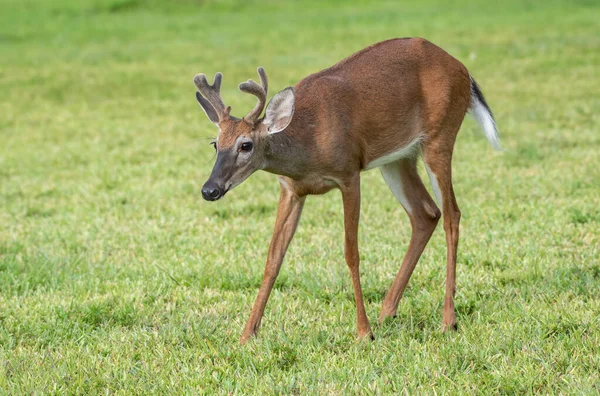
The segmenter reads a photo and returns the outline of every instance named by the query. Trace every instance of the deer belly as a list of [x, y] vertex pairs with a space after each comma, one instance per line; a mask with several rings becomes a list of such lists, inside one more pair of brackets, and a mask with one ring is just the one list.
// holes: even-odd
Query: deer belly
[[389, 163], [397, 161], [404, 158], [413, 157], [418, 154], [418, 147], [419, 149], [421, 138], [416, 138], [408, 144], [400, 148], [390, 152], [382, 155], [374, 159], [367, 163], [363, 170], [367, 170], [379, 167]]

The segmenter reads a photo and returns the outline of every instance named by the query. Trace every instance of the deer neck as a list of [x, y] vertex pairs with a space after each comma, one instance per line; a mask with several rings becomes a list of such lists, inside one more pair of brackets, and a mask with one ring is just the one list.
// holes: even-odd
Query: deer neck
[[293, 179], [298, 179], [305, 175], [309, 167], [311, 157], [311, 153], [310, 149], [304, 141], [303, 136], [306, 136], [306, 131], [296, 131], [291, 124], [286, 130], [269, 136], [267, 146], [265, 152], [265, 166], [263, 169], [268, 172], [289, 177]]

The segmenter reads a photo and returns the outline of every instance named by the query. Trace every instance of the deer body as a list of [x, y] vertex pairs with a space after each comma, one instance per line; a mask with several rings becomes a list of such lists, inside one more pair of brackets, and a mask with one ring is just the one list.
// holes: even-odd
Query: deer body
[[[423, 39], [394, 39], [372, 45], [329, 68], [305, 78], [294, 87], [281, 91], [269, 102], [264, 118], [258, 118], [266, 101], [267, 83], [265, 71], [259, 68], [262, 87], [252, 81], [240, 85], [240, 90], [257, 95], [259, 102], [253, 111], [241, 120], [230, 116], [217, 94], [221, 78], [218, 74], [212, 87], [202, 74], [194, 79], [200, 92], [198, 100], [209, 117], [221, 130], [216, 143], [217, 163], [203, 190], [205, 199], [216, 200], [256, 170], [262, 169], [280, 176], [281, 196], [264, 277], [250, 318], [242, 335], [242, 342], [247, 341], [258, 329], [266, 303], [299, 220], [306, 196], [325, 193], [334, 188], [340, 189], [343, 197], [345, 238], [345, 258], [351, 273], [357, 309], [358, 337], [373, 336], [365, 311], [360, 283], [357, 239], [360, 208], [360, 172], [378, 167], [394, 195], [409, 215], [413, 232], [405, 258], [384, 302], [379, 321], [395, 315], [400, 298], [423, 250], [443, 213], [448, 248], [446, 292], [443, 315], [443, 329], [455, 328], [454, 302], [456, 254], [460, 213], [453, 192], [451, 178], [451, 159], [455, 139], [467, 110], [472, 110], [492, 144], [497, 144], [497, 133], [492, 115], [477, 85], [463, 65], [440, 48]], [[416, 163], [418, 154], [422, 154], [441, 212], [426, 190], [417, 172]]]

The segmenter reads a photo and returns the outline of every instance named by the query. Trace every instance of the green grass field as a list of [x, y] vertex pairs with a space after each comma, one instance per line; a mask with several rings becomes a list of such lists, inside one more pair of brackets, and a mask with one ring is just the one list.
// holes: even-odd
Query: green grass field
[[[0, 394], [146, 393], [367, 394], [388, 393], [599, 393], [600, 384], [600, 5], [595, 0], [506, 2], [435, 1], [319, 2], [160, 0], [1, 0], [0, 9]], [[349, 273], [343, 258], [343, 220], [340, 192], [308, 199], [299, 228], [269, 302], [258, 338], [243, 347], [237, 344], [261, 280], [278, 199], [278, 183], [274, 175], [259, 172], [216, 204], [202, 201], [200, 190], [212, 167], [215, 152], [208, 143], [217, 132], [196, 103], [192, 78], [197, 73], [224, 72], [223, 96], [235, 115], [245, 115], [256, 99], [237, 91], [237, 83], [256, 76], [256, 66], [263, 65], [269, 75], [272, 94], [368, 45], [390, 37], [425, 36], [463, 62], [480, 83], [497, 118], [505, 151], [493, 152], [473, 120], [468, 117], [458, 137], [453, 165], [455, 189], [463, 215], [458, 259], [457, 332], [441, 333], [446, 245], [441, 224], [426, 249], [402, 301], [396, 319], [376, 325], [382, 300], [398, 268], [411, 236], [408, 218], [376, 170], [363, 174], [360, 240], [362, 279], [367, 309], [376, 340], [358, 343], [355, 336], [355, 310]]]

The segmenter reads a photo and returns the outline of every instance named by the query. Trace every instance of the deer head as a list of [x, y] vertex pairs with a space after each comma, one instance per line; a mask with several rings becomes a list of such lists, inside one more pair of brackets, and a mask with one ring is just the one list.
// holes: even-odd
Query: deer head
[[196, 95], [197, 100], [209, 119], [219, 127], [219, 133], [213, 144], [217, 153], [216, 161], [210, 176], [202, 188], [203, 198], [209, 201], [215, 201], [222, 197], [227, 192], [243, 182], [254, 172], [266, 166], [265, 150], [268, 146], [269, 135], [283, 131], [288, 126], [292, 119], [294, 111], [294, 91], [292, 87], [286, 88], [275, 95], [267, 106], [264, 117], [260, 117], [266, 103], [268, 88], [268, 82], [266, 74], [263, 68], [259, 66], [258, 71], [261, 85], [252, 80], [239, 84], [239, 90], [256, 96], [258, 100], [254, 108], [244, 117], [240, 119], [230, 115], [231, 107], [224, 105], [220, 92], [222, 77], [221, 72], [216, 74], [212, 85], [209, 84], [204, 74], [195, 75], [194, 82], [199, 91]]

